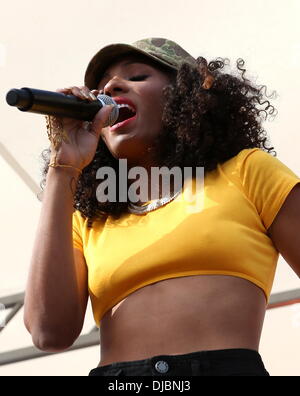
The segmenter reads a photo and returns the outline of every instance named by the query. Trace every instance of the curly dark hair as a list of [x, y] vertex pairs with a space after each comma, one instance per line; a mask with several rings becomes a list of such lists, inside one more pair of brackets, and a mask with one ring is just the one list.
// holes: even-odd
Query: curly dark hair
[[[170, 83], [162, 90], [165, 102], [162, 118], [163, 129], [161, 133], [156, 140], [152, 149], [157, 153], [160, 165], [170, 168], [177, 166], [182, 169], [187, 166], [192, 167], [204, 167], [205, 173], [212, 171], [220, 164], [237, 155], [241, 150], [249, 148], [260, 148], [270, 153], [275, 147], [265, 147], [268, 140], [267, 132], [262, 128], [262, 123], [270, 115], [275, 116], [277, 112], [266, 98], [274, 98], [275, 90], [270, 97], [266, 93], [266, 86], [257, 86], [252, 82], [244, 77], [245, 72], [243, 59], [237, 59], [237, 68], [241, 76], [236, 76], [219, 71], [230, 63], [228, 59], [218, 58], [208, 64], [205, 58], [197, 57], [197, 65], [193, 66], [188, 63], [183, 63], [177, 72], [175, 71]], [[128, 212], [128, 202], [97, 202], [96, 191], [100, 181], [96, 183], [96, 171], [103, 166], [112, 167], [118, 176], [118, 160], [113, 157], [105, 144], [100, 141], [93, 160], [83, 171], [78, 181], [76, 191], [74, 195], [74, 209], [79, 210], [84, 218], [88, 218], [88, 227], [92, 227], [93, 219], [105, 218], [110, 215], [117, 220], [123, 214]], [[40, 184], [42, 191], [46, 183], [46, 175], [49, 167], [50, 148], [43, 150], [41, 156], [44, 162], [42, 171], [43, 178]], [[202, 88], [207, 76], [211, 78], [212, 86], [208, 89]], [[274, 151], [274, 157], [278, 154]]]

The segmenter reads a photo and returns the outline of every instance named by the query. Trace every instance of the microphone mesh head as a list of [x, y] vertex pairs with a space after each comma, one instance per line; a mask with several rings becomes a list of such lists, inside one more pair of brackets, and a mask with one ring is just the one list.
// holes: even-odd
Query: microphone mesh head
[[110, 96], [101, 94], [97, 96], [97, 99], [101, 102], [103, 106], [108, 105], [114, 105], [114, 107], [110, 114], [110, 115], [104, 126], [104, 127], [111, 126], [116, 122], [119, 116], [119, 109], [117, 104]]

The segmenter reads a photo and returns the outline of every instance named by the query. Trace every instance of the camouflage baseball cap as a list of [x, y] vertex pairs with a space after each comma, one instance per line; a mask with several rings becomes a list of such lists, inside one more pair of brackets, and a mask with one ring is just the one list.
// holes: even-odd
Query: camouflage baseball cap
[[185, 62], [195, 65], [196, 61], [194, 58], [175, 42], [164, 38], [147, 38], [135, 42], [132, 44], [124, 44], [120, 43], [108, 45], [97, 52], [95, 56], [90, 61], [86, 70], [84, 79], [85, 85], [90, 89], [96, 89], [102, 75], [107, 67], [117, 58], [124, 55], [135, 54], [142, 54], [156, 62], [169, 68], [174, 70], [178, 70], [181, 64]]

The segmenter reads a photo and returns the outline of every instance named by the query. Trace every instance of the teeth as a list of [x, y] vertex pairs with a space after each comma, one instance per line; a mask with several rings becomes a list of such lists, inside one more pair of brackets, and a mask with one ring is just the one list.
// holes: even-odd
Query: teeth
[[130, 106], [131, 105], [125, 104], [118, 104], [118, 108], [121, 108], [126, 107], [130, 109], [133, 113], [135, 113], [135, 109]]

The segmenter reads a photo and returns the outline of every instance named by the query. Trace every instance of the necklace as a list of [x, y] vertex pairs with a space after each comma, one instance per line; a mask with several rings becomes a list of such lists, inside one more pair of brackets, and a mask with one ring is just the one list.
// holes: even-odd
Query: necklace
[[165, 205], [176, 198], [179, 194], [181, 191], [181, 189], [174, 194], [170, 197], [166, 197], [154, 200], [154, 201], [148, 204], [142, 206], [136, 205], [130, 202], [129, 201], [128, 209], [130, 213], [137, 214], [142, 214], [147, 213]]

